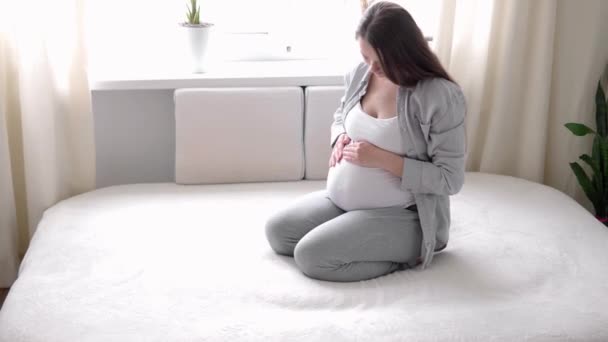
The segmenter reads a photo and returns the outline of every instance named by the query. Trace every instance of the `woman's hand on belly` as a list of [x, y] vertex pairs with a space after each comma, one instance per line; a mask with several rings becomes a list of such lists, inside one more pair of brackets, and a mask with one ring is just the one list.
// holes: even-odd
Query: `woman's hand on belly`
[[343, 156], [343, 150], [344, 146], [345, 146], [351, 142], [350, 136], [349, 138], [345, 132], [338, 137], [331, 154], [329, 162], [329, 168], [333, 167], [338, 163], [339, 163]]
[[390, 172], [397, 177], [401, 177], [403, 169], [403, 164], [404, 158], [396, 154], [378, 147], [366, 141], [359, 141], [353, 142], [344, 147], [342, 154], [344, 160], [363, 167], [380, 168]]

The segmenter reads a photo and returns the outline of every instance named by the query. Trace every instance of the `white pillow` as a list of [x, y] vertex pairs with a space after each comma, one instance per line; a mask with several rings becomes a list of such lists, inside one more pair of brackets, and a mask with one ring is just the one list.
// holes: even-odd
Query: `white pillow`
[[270, 87], [266, 88], [212, 88], [178, 89], [175, 92], [176, 146], [175, 175], [176, 183], [188, 184], [252, 182], [301, 180], [304, 173], [303, 140], [303, 90], [299, 87]]

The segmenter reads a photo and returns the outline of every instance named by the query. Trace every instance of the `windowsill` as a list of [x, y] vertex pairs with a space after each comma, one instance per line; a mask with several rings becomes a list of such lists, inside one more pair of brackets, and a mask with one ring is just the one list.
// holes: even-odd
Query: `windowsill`
[[344, 75], [355, 64], [352, 62], [321, 60], [287, 60], [283, 61], [254, 61], [222, 62], [211, 65], [206, 73], [189, 73], [186, 68], [165, 69], [159, 68], [144, 70], [116, 70], [100, 72], [90, 72], [90, 86], [92, 90], [172, 89], [188, 87], [224, 87], [273, 86], [304, 86], [327, 85], [342, 85]]

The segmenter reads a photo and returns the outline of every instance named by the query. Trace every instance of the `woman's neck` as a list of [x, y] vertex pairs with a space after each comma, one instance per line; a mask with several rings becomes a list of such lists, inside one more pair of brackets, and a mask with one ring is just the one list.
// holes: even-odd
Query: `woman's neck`
[[377, 87], [387, 90], [392, 91], [396, 91], [399, 87], [399, 85], [395, 84], [386, 77], [380, 77], [374, 74], [372, 74], [369, 82], [373, 82]]

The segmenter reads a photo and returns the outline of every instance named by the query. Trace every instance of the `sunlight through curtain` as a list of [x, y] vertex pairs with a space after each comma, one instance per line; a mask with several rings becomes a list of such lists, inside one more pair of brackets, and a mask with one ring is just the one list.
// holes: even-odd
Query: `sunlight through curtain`
[[0, 287], [10, 286], [16, 275], [18, 256], [23, 255], [45, 209], [65, 198], [92, 189], [94, 185], [94, 146], [90, 94], [86, 70], [86, 62], [83, 36], [84, 18], [84, 0], [26, 1], [1, 0], [0, 5], [0, 122], [0, 202], [2, 206], [0, 213], [0, 267]]

